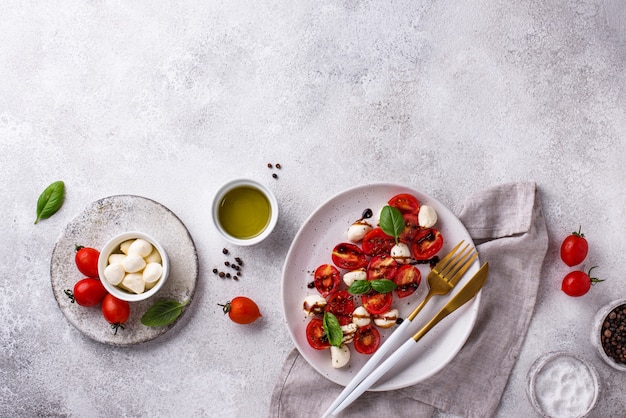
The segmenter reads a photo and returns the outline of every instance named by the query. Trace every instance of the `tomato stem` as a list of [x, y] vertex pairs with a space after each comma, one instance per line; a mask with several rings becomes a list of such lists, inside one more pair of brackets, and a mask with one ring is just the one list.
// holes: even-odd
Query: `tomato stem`
[[64, 292], [66, 295], [71, 301], [71, 303], [75, 303], [75, 297], [72, 291], [68, 289], [64, 290]]
[[223, 312], [224, 314], [228, 314], [230, 312], [231, 308], [231, 302], [229, 301], [224, 304], [217, 304], [217, 305], [222, 307], [223, 308]]
[[114, 329], [114, 335], [116, 335], [118, 331], [118, 329], [125, 329], [125, 326], [123, 324], [119, 323], [114, 323], [116, 324], [111, 324], [111, 328]]
[[574, 231], [573, 233], [572, 231], [572, 235], [583, 238], [586, 236], [581, 232], [581, 227], [579, 224], [579, 228], [578, 232]]
[[75, 244], [75, 251], [77, 252], [82, 249], [85, 248], [85, 247], [81, 245]]
[[591, 277], [591, 272], [594, 268], [598, 267], [596, 266], [590, 268], [587, 274], [589, 277], [592, 284], [593, 284], [605, 281], [605, 279], [600, 279], [593, 277]]

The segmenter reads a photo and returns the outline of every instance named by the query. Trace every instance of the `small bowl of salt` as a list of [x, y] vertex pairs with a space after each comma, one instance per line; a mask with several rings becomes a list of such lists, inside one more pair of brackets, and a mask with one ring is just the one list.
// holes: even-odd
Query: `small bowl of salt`
[[551, 418], [582, 418], [591, 412], [597, 403], [600, 389], [598, 374], [592, 365], [573, 354], [562, 351], [555, 351], [543, 355], [536, 360], [530, 368], [527, 377], [527, 393], [530, 401], [534, 408], [542, 417]]

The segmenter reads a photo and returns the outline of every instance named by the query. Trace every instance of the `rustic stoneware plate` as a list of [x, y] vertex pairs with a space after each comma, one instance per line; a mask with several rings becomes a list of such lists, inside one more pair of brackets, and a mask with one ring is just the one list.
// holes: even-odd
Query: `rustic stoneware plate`
[[[306, 296], [317, 292], [315, 288], [311, 289], [306, 286], [313, 281], [313, 273], [320, 264], [332, 263], [331, 256], [334, 245], [347, 241], [347, 230], [352, 223], [360, 218], [364, 210], [370, 208], [375, 215], [370, 221], [376, 226], [381, 208], [395, 195], [401, 193], [411, 193], [422, 203], [432, 207], [438, 212], [438, 221], [435, 226], [443, 235], [444, 245], [439, 254], [444, 255], [462, 240], [469, 243], [474, 243], [466, 229], [453, 213], [434, 198], [411, 188], [395, 184], [384, 184], [378, 183], [355, 187], [338, 194], [321, 205], [305, 222], [297, 234], [290, 248], [283, 268], [282, 287], [283, 310], [291, 337], [301, 354], [317, 371], [330, 380], [344, 386], [349, 382], [367, 360], [368, 356], [357, 353], [350, 343], [351, 357], [348, 365], [339, 369], [332, 368], [329, 350], [314, 350], [307, 342], [305, 330], [309, 321], [302, 309], [303, 301]], [[475, 298], [445, 319], [416, 344], [415, 350], [392, 369], [371, 389], [376, 391], [394, 390], [415, 384], [433, 375], [447, 365], [464, 345], [475, 323], [481, 293]], [[427, 294], [426, 276], [430, 270], [428, 266], [418, 265], [423, 280], [416, 293], [401, 300], [394, 296], [394, 307], [400, 310], [401, 317], [405, 318]], [[410, 325], [406, 336], [407, 340], [431, 318], [450, 298], [445, 296], [432, 299]], [[479, 268], [477, 260], [457, 286], [458, 290]], [[384, 344], [385, 339], [394, 329], [379, 329]], [[356, 305], [360, 305], [360, 298], [355, 298]]]
[[[152, 304], [160, 300], [175, 300], [181, 302], [192, 299], [195, 291], [198, 277], [198, 259], [196, 249], [191, 236], [182, 221], [172, 212], [160, 203], [143, 197], [130, 195], [118, 195], [104, 198], [93, 203], [68, 224], [55, 245], [51, 259], [51, 276], [52, 290], [60, 308], [70, 323], [85, 335], [99, 342], [119, 346], [126, 346], [149, 341], [170, 330], [186, 312], [186, 307], [176, 322], [164, 327], [148, 327], [141, 324], [140, 318]], [[147, 300], [131, 303], [131, 315], [124, 328], [115, 334], [103, 317], [99, 306], [88, 308], [72, 303], [64, 291], [73, 288], [74, 284], [84, 277], [77, 269], [74, 260], [76, 245], [100, 249], [113, 237], [123, 232], [132, 230], [145, 232], [158, 240], [168, 253], [171, 265], [170, 276], [159, 293]]]

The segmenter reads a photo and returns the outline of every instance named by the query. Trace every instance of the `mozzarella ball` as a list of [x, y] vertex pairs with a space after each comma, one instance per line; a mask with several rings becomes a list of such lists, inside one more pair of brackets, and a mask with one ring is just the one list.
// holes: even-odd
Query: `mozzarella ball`
[[130, 273], [126, 274], [121, 284], [122, 287], [128, 290], [137, 294], [143, 293], [145, 290], [145, 283], [143, 277], [141, 273]]
[[323, 314], [325, 306], [327, 302], [326, 299], [319, 295], [310, 295], [305, 298], [303, 304], [303, 309], [307, 316], [311, 317], [317, 314]]
[[156, 283], [161, 277], [163, 272], [163, 268], [161, 264], [153, 262], [147, 264], [143, 270], [142, 277], [143, 275], [143, 280], [147, 283]]
[[115, 286], [119, 285], [122, 281], [126, 273], [122, 265], [118, 263], [114, 264], [110, 264], [105, 268], [104, 273], [105, 279], [111, 284]]
[[147, 241], [143, 239], [136, 239], [130, 244], [127, 255], [136, 254], [142, 257], [146, 257], [152, 252], [153, 248], [152, 244]]
[[397, 320], [399, 316], [399, 312], [398, 309], [392, 309], [381, 315], [374, 315], [374, 322], [378, 327], [385, 328], [389, 328], [397, 323]]
[[347, 344], [353, 342], [354, 337], [356, 333], [358, 327], [353, 323], [349, 323], [349, 324], [341, 326], [341, 329], [343, 333], [342, 344]]
[[354, 311], [352, 315], [352, 322], [358, 327], [368, 326], [371, 322], [371, 316], [369, 312], [362, 306], [358, 306]]
[[351, 286], [354, 281], [361, 280], [366, 280], [367, 278], [366, 268], [361, 268], [359, 269], [348, 272], [343, 275], [343, 280], [345, 284], [349, 287]]
[[418, 215], [418, 223], [420, 227], [425, 228], [429, 228], [433, 226], [437, 223], [438, 217], [435, 209], [430, 206], [426, 205], [421, 205]]
[[122, 264], [123, 260], [126, 256], [125, 254], [115, 253], [114, 253], [109, 256], [108, 261], [109, 264]]
[[399, 243], [394, 245], [390, 251], [391, 256], [397, 263], [406, 264], [411, 261], [411, 253], [409, 248], [406, 243]]
[[162, 258], [160, 254], [156, 248], [153, 248], [153, 249], [149, 255], [145, 257], [146, 262], [149, 263], [153, 262], [161, 264], [162, 262]]
[[124, 259], [122, 263], [124, 270], [128, 273], [135, 273], [141, 271], [146, 265], [146, 263], [142, 256], [135, 254], [128, 254]]
[[355, 243], [361, 241], [367, 233], [373, 229], [372, 225], [367, 222], [363, 220], [360, 220], [355, 222], [349, 227], [347, 235], [349, 241]]
[[350, 351], [348, 347], [344, 345], [338, 347], [334, 346], [330, 346], [331, 358], [333, 368], [340, 368], [345, 366], [349, 362], [350, 358]]
[[128, 254], [128, 250], [130, 246], [134, 241], [133, 239], [122, 242], [120, 245], [120, 249], [123, 254]]

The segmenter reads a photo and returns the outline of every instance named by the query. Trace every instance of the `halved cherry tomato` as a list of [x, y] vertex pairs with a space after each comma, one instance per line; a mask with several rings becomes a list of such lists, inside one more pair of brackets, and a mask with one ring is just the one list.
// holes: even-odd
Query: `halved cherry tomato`
[[398, 270], [394, 280], [397, 286], [395, 290], [398, 297], [401, 298], [407, 297], [415, 292], [421, 283], [421, 273], [415, 266], [408, 264], [403, 264]]
[[373, 229], [367, 233], [363, 239], [362, 244], [363, 251], [366, 255], [370, 256], [374, 256], [382, 254], [389, 254], [390, 250], [395, 244], [395, 239], [392, 237], [384, 233], [382, 229], [378, 227]]
[[404, 227], [403, 231], [399, 234], [399, 242], [409, 243], [413, 242], [419, 231], [419, 227], [418, 216], [413, 214], [403, 214], [404, 222]]
[[389, 310], [393, 302], [393, 293], [382, 293], [374, 292], [372, 293], [364, 294], [361, 298], [363, 306], [369, 313], [373, 315], [382, 314]]
[[308, 324], [306, 328], [306, 335], [309, 345], [313, 348], [317, 350], [322, 350], [331, 347], [323, 327], [323, 323], [322, 319], [318, 318], [313, 318]]
[[427, 260], [431, 258], [439, 252], [443, 245], [443, 238], [440, 232], [434, 228], [427, 228], [419, 231], [413, 243], [412, 248], [413, 258], [417, 260]]
[[362, 250], [356, 245], [349, 243], [340, 243], [335, 246], [332, 253], [332, 258], [333, 262], [336, 266], [344, 269], [355, 270], [366, 266], [368, 262], [366, 257]]
[[341, 279], [340, 273], [335, 266], [328, 264], [324, 264], [319, 266], [316, 270], [314, 274], [314, 283], [315, 287], [322, 296], [325, 297], [327, 296], [339, 286]]
[[81, 273], [88, 277], [95, 278], [99, 278], [98, 267], [98, 259], [100, 254], [99, 251], [93, 248], [84, 247], [80, 246], [76, 246], [75, 262], [78, 269]]
[[371, 354], [375, 352], [380, 345], [380, 335], [378, 331], [370, 325], [358, 328], [355, 334], [354, 341], [353, 341], [355, 350], [362, 354]]
[[418, 214], [420, 207], [419, 202], [416, 197], [410, 194], [404, 193], [403, 194], [399, 194], [393, 197], [388, 201], [388, 205], [397, 208], [400, 212], [404, 214], [408, 213], [416, 215]]
[[327, 305], [326, 303], [325, 311], [333, 313], [336, 317], [351, 315], [354, 310], [354, 301], [352, 295], [348, 291], [344, 290], [340, 290], [332, 293], [328, 296]]
[[396, 260], [389, 255], [383, 254], [372, 258], [367, 268], [367, 280], [371, 280], [386, 279], [391, 280], [395, 277], [398, 266]]

